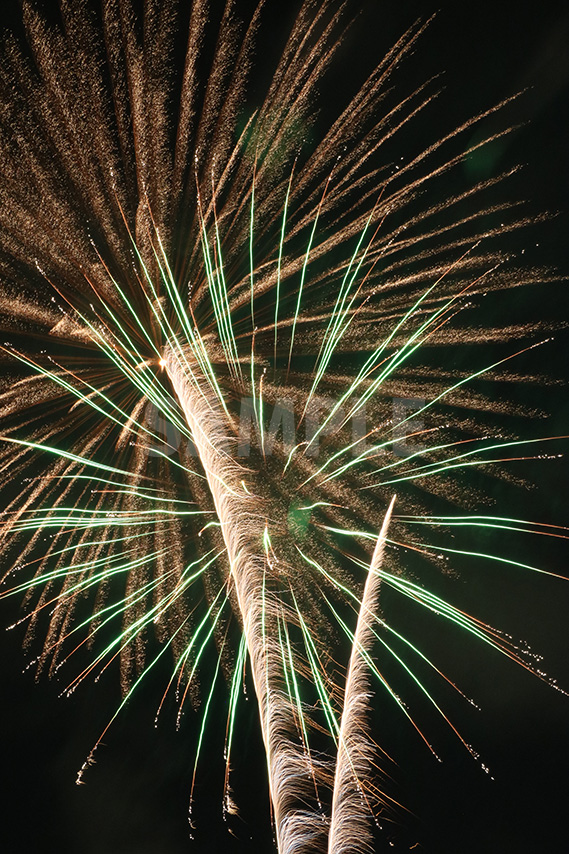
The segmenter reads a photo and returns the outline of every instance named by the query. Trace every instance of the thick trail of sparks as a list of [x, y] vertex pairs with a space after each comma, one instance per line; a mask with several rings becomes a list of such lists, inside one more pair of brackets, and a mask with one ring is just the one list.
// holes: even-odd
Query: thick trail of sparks
[[370, 690], [368, 665], [364, 653], [368, 655], [374, 639], [372, 627], [378, 605], [382, 561], [385, 543], [395, 500], [394, 496], [387, 510], [374, 550], [367, 577], [355, 631], [346, 681], [337, 755], [328, 846], [328, 854], [361, 854], [369, 849], [372, 841], [369, 826], [371, 808], [367, 800], [365, 784], [369, 780], [373, 754], [373, 747], [366, 724], [366, 717], [369, 710]]
[[242, 483], [244, 471], [231, 457], [228, 447], [228, 432], [219, 408], [214, 401], [207, 403], [194, 371], [189, 377], [175, 351], [168, 349], [163, 353], [167, 372], [186, 418], [209, 484], [227, 551], [243, 624], [243, 631], [250, 659], [267, 759], [270, 793], [273, 806], [278, 848], [284, 854], [297, 850], [298, 842], [306, 837], [307, 817], [293, 810], [299, 796], [299, 783], [310, 773], [309, 758], [291, 736], [296, 733], [294, 710], [288, 695], [277, 687], [282, 671], [282, 650], [277, 638], [269, 634], [266, 627], [268, 608], [265, 593], [265, 577], [267, 558], [259, 538], [263, 509], [259, 501], [244, 489]]

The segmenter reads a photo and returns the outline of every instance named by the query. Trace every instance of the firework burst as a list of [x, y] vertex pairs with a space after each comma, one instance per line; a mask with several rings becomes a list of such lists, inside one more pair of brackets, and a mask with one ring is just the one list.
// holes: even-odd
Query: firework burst
[[[61, 0], [59, 23], [49, 25], [31, 4], [23, 3], [29, 54], [9, 38], [2, 63], [0, 145], [4, 165], [0, 212], [6, 369], [2, 465], [10, 473], [2, 528], [7, 593], [24, 595], [29, 639], [45, 630], [37, 670], [64, 674], [87, 647], [91, 658], [66, 684], [67, 693], [120, 660], [124, 705], [156, 664], [173, 661], [158, 712], [175, 697], [180, 722], [187, 704], [199, 708], [196, 768], [218, 680], [225, 679], [228, 695], [224, 810], [229, 818], [237, 809], [229, 778], [243, 680], [250, 679], [257, 700], [278, 851], [360, 852], [370, 849], [370, 818], [388, 821], [394, 808], [387, 781], [389, 760], [373, 747], [368, 719], [371, 700], [395, 705], [434, 754], [435, 747], [389, 674], [393, 664], [466, 746], [423, 675], [446, 679], [424, 650], [381, 610], [380, 586], [547, 679], [524, 650], [486, 623], [455, 606], [429, 585], [429, 578], [467, 558], [535, 573], [546, 569], [472, 544], [478, 530], [566, 536], [562, 529], [473, 508], [484, 504], [481, 478], [474, 485], [472, 471], [514, 481], [508, 461], [555, 452], [554, 440], [515, 435], [493, 426], [514, 404], [497, 404], [480, 390], [480, 380], [516, 380], [514, 359], [541, 343], [535, 324], [480, 329], [473, 310], [481, 296], [548, 281], [545, 272], [520, 269], [500, 252], [495, 239], [526, 223], [514, 206], [483, 202], [497, 178], [445, 197], [432, 193], [450, 170], [501, 134], [459, 146], [494, 109], [396, 162], [392, 142], [405, 134], [436, 93], [431, 83], [394, 99], [391, 81], [424, 28], [419, 23], [405, 34], [323, 131], [313, 115], [317, 93], [349, 22], [343, 5], [303, 3], [263, 97], [253, 107], [245, 95], [262, 4], [241, 22], [230, 1], [217, 22], [209, 21], [206, 2], [195, 0], [187, 14], [174, 3], [148, 2], [140, 16], [127, 0], [105, 1], [96, 11], [80, 0]], [[448, 369], [446, 353], [482, 340], [510, 343], [508, 352], [464, 370]]]

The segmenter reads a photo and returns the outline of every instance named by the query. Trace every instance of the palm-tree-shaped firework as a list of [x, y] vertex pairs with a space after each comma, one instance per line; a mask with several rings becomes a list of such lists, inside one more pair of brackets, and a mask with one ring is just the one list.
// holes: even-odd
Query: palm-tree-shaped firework
[[[384, 761], [367, 732], [372, 679], [382, 703], [388, 697], [435, 751], [382, 664], [388, 659], [454, 730], [423, 674], [447, 678], [379, 606], [380, 585], [544, 677], [513, 641], [428, 589], [427, 578], [462, 555], [539, 572], [541, 568], [461, 544], [460, 533], [491, 529], [560, 534], [530, 521], [478, 511], [464, 474], [480, 467], [507, 478], [506, 460], [547, 452], [546, 440], [506, 435], [491, 426], [497, 406], [480, 392], [477, 381], [512, 377], [514, 357], [537, 345], [530, 326], [480, 330], [468, 313], [482, 294], [546, 280], [545, 274], [507, 264], [494, 240], [525, 221], [485, 198], [495, 179], [441, 198], [440, 179], [489, 140], [466, 143], [481, 115], [424, 148], [394, 160], [394, 145], [436, 94], [429, 83], [396, 98], [390, 87], [397, 68], [423, 30], [420, 22], [405, 34], [325, 128], [315, 116], [316, 94], [350, 19], [342, 3], [303, 3], [265, 93], [254, 103], [246, 97], [252, 52], [264, 5], [246, 12], [232, 0], [210, 21], [206, 0], [185, 4], [148, 0], [138, 12], [129, 0], [60, 0], [60, 21], [48, 24], [31, 3], [22, 4], [28, 48], [8, 38], [2, 61], [0, 139], [2, 170], [0, 218], [6, 340], [2, 465], [11, 471], [3, 527], [7, 593], [25, 594], [30, 638], [39, 625], [48, 632], [37, 665], [53, 674], [80, 648], [91, 649], [91, 662], [68, 683], [68, 691], [120, 658], [124, 705], [150, 670], [170, 656], [174, 664], [163, 696], [201, 708], [196, 766], [216, 684], [225, 677], [228, 692], [224, 810], [237, 810], [229, 780], [242, 680], [251, 680], [259, 710], [278, 851], [360, 852], [370, 848], [370, 817], [388, 818], [393, 807]], [[486, 338], [512, 341], [508, 355], [459, 372], [446, 367], [445, 349]]]

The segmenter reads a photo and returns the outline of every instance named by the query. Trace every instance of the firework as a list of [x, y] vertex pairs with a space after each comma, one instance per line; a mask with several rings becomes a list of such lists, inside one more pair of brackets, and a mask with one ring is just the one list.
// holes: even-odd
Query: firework
[[[2, 347], [11, 371], [4, 391], [3, 468], [11, 474], [3, 526], [7, 593], [25, 596], [29, 634], [47, 632], [37, 669], [67, 672], [71, 655], [91, 649], [89, 661], [67, 684], [67, 693], [120, 660], [124, 706], [153, 667], [174, 660], [159, 711], [175, 696], [180, 721], [187, 704], [199, 708], [196, 768], [218, 681], [224, 676], [229, 692], [224, 812], [237, 811], [229, 779], [242, 681], [250, 677], [259, 711], [278, 851], [365, 850], [371, 817], [388, 818], [393, 804], [369, 734], [370, 679], [434, 749], [381, 663], [388, 658], [461, 739], [422, 674], [426, 668], [444, 680], [434, 661], [381, 612], [379, 585], [546, 678], [512, 640], [449, 602], [425, 581], [461, 556], [541, 573], [544, 569], [452, 536], [482, 529], [564, 536], [560, 529], [471, 509], [477, 502], [469, 472], [481, 469], [510, 480], [508, 460], [548, 453], [546, 439], [516, 436], [492, 426], [503, 412], [475, 383], [504, 378], [518, 356], [539, 344], [532, 324], [481, 330], [464, 316], [482, 295], [547, 281], [547, 274], [506, 264], [495, 239], [526, 223], [505, 205], [483, 201], [495, 180], [419, 205], [451, 169], [502, 133], [456, 148], [493, 109], [398, 162], [390, 161], [392, 141], [403, 135], [436, 94], [424, 85], [394, 100], [390, 81], [424, 29], [419, 23], [400, 39], [313, 145], [306, 139], [315, 123], [313, 103], [349, 20], [335, 3], [302, 5], [266, 91], [255, 108], [246, 98], [252, 48], [262, 17], [262, 4], [241, 24], [230, 1], [218, 22], [208, 20], [206, 4], [195, 0], [187, 14], [174, 3], [148, 3], [140, 19], [127, 0], [104, 2], [99, 10], [75, 0], [60, 3], [61, 23], [49, 26], [30, 4], [23, 4], [31, 60], [14, 39], [6, 44], [2, 72], [0, 144], [5, 170], [0, 190], [5, 314], [11, 336]], [[508, 341], [517, 336], [520, 344], [465, 371], [446, 370], [421, 355], [486, 340]], [[180, 32], [187, 38], [183, 61], [176, 67]]]

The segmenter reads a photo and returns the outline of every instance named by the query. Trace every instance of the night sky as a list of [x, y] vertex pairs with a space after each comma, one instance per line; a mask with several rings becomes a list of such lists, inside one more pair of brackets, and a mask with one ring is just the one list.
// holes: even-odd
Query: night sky
[[[153, 676], [110, 730], [83, 787], [75, 786], [76, 774], [120, 700], [117, 673], [109, 672], [101, 683], [88, 682], [70, 699], [58, 698], [64, 682], [34, 681], [33, 669], [21, 674], [28, 659], [21, 649], [22, 629], [2, 635], [0, 663], [2, 767], [0, 836], [4, 851], [70, 854], [206, 854], [273, 851], [263, 767], [253, 698], [244, 706], [234, 790], [244, 818], [232, 821], [230, 835], [221, 819], [222, 739], [212, 732], [225, 721], [222, 690], [198, 779], [195, 840], [189, 842], [187, 816], [197, 718], [188, 711], [177, 733], [172, 709], [154, 729], [154, 716], [168, 670]], [[376, 851], [421, 851], [427, 854], [501, 854], [566, 850], [567, 803], [569, 796], [569, 699], [496, 654], [445, 630], [427, 640], [428, 648], [481, 711], [446, 695], [454, 722], [491, 772], [487, 773], [434, 720], [430, 720], [442, 763], [437, 762], [402, 718], [378, 703], [374, 713], [374, 733], [399, 764], [392, 766], [392, 795], [407, 808], [390, 827]], [[530, 214], [554, 213], [552, 220], [510, 236], [513, 251], [523, 252], [529, 263], [545, 264], [569, 275], [569, 7], [563, 2], [437, 3], [369, 0], [340, 53], [340, 69], [322, 94], [324, 112], [352, 89], [414, 19], [438, 13], [396, 79], [409, 86], [440, 72], [444, 89], [429, 115], [418, 123], [417, 131], [424, 146], [473, 114], [521, 90], [528, 90], [493, 120], [496, 129], [512, 123], [521, 126], [474, 168], [481, 179], [520, 163], [525, 168], [500, 188], [501, 198], [525, 199]], [[505, 568], [492, 569], [466, 566], [452, 588], [466, 609], [527, 643], [544, 656], [543, 669], [569, 691], [568, 629], [569, 583]], [[567, 525], [569, 462], [557, 459], [528, 463], [526, 471], [536, 486], [518, 497], [504, 491], [511, 515], [527, 513], [540, 520]], [[535, 383], [515, 390], [518, 404], [545, 410], [550, 416], [535, 426], [536, 436], [569, 433], [569, 406], [565, 384], [548, 387]], [[569, 315], [567, 285], [561, 280], [543, 293], [510, 294], [513, 316], [532, 314], [558, 327]], [[560, 381], [569, 378], [568, 331], [556, 328], [555, 339], [524, 364], [533, 374], [548, 373]], [[533, 543], [521, 558], [569, 575], [567, 541]], [[259, 53], [259, 68], [264, 69], [292, 13], [269, 0], [270, 13], [260, 39], [272, 47]], [[19, 614], [17, 601], [0, 602], [0, 625], [9, 625]], [[17, 3], [4, 0], [0, 19], [7, 28], [17, 22]], [[420, 633], [420, 618], [411, 630]]]

